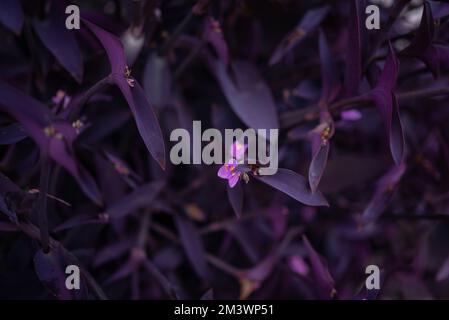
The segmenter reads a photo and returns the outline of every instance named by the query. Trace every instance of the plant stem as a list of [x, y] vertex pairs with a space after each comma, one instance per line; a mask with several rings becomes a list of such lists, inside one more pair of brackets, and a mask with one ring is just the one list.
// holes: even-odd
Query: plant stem
[[186, 68], [197, 55], [203, 47], [204, 43], [205, 42], [201, 41], [193, 48], [189, 54], [183, 61], [179, 67], [175, 70], [173, 78], [175, 79], [175, 80], [179, 78], [179, 76], [183, 73]]
[[50, 161], [46, 155], [42, 155], [41, 158], [40, 187], [38, 198], [35, 208], [36, 212], [37, 210], [38, 221], [40, 232], [40, 237], [42, 249], [44, 253], [48, 253], [50, 250], [50, 242], [48, 222], [47, 215], [47, 193], [50, 179], [51, 165]]
[[[318, 106], [314, 104], [299, 110], [287, 111], [280, 115], [280, 125], [282, 129], [289, 129], [304, 122], [309, 121], [318, 120], [320, 111]], [[449, 87], [438, 88], [415, 90], [397, 94], [398, 101], [401, 102], [411, 100], [434, 97], [445, 95], [449, 95]], [[372, 105], [372, 100], [366, 95], [362, 95], [347, 99], [341, 100], [334, 103], [329, 106], [330, 111], [335, 114], [344, 109], [358, 105], [362, 107], [367, 107]]]
[[111, 75], [108, 75], [108, 76], [100, 80], [91, 87], [85, 92], [82, 95], [82, 96], [75, 101], [73, 106], [70, 112], [68, 117], [69, 121], [75, 121], [79, 116], [85, 104], [96, 94], [102, 90], [111, 83]]
[[170, 48], [178, 37], [190, 23], [193, 19], [201, 15], [205, 9], [209, 4], [210, 0], [199, 0], [192, 8], [189, 12], [179, 24], [158, 51], [158, 55], [161, 56], [165, 55]]
[[[231, 276], [238, 277], [241, 275], [241, 271], [230, 265], [224, 261], [210, 254], [205, 253], [205, 257], [208, 262], [224, 272], [230, 274]], [[177, 236], [172, 232], [166, 228], [156, 223], [152, 223], [150, 227], [155, 231], [169, 240], [175, 243], [180, 245], [181, 243]]]

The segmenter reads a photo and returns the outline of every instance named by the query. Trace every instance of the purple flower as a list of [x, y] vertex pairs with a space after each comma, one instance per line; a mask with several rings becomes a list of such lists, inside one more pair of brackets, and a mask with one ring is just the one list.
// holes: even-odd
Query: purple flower
[[239, 164], [243, 163], [244, 155], [247, 149], [247, 144], [242, 144], [236, 140], [230, 147], [229, 152], [232, 158], [218, 170], [218, 175], [220, 178], [227, 179], [230, 187], [232, 188], [236, 185], [239, 180], [242, 173], [238, 168]]
[[55, 105], [59, 105], [62, 104], [63, 109], [66, 109], [69, 104], [71, 100], [71, 98], [66, 92], [62, 90], [58, 90], [55, 95], [55, 96], [52, 97], [52, 101]]
[[228, 180], [228, 183], [231, 188], [235, 187], [235, 186], [239, 180], [241, 175], [241, 173], [238, 169], [238, 164], [237, 160], [231, 158], [228, 162], [221, 167], [220, 168], [218, 172], [218, 176], [221, 178]]

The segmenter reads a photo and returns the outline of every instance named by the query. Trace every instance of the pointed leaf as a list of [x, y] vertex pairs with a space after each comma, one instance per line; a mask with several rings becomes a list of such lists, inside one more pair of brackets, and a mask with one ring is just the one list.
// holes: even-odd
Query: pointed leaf
[[147, 100], [143, 90], [139, 84], [135, 80], [132, 88], [128, 81], [130, 80], [125, 77], [127, 66], [123, 47], [118, 38], [83, 18], [83, 21], [99, 40], [105, 50], [111, 65], [111, 79], [119, 88], [124, 96], [133, 114], [139, 132], [146, 146], [150, 153], [163, 169], [165, 168], [165, 149], [162, 134], [155, 112]]
[[320, 147], [314, 155], [310, 164], [309, 171], [309, 183], [312, 193], [315, 193], [318, 187], [320, 181], [326, 167], [330, 145], [329, 143], [325, 143], [320, 145]]
[[388, 56], [376, 87], [372, 90], [370, 94], [379, 111], [383, 123], [389, 140], [390, 148], [393, 158], [396, 164], [400, 164], [403, 160], [404, 140], [397, 101], [393, 91], [397, 80], [399, 63], [390, 42]]
[[319, 191], [312, 193], [307, 184], [306, 179], [302, 176], [293, 171], [286, 169], [280, 168], [276, 174], [269, 176], [254, 176], [263, 182], [281, 191], [300, 202], [312, 206], [327, 206], [329, 205], [327, 201], [324, 197]]

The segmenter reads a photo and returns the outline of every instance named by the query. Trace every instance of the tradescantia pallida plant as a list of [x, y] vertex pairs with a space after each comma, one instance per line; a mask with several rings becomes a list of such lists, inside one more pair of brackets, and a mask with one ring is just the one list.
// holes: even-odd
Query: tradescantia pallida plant
[[[0, 4], [0, 141], [0, 298], [63, 299], [255, 299], [274, 298], [301, 299], [448, 298], [449, 254], [447, 226], [449, 176], [448, 119], [449, 5], [442, 1], [378, 1], [380, 29], [367, 29], [365, 8], [372, 2], [363, 0], [325, 1], [161, 1], [155, 0], [125, 1], [3, 0]], [[233, 144], [229, 162], [218, 165], [174, 165], [169, 157], [171, 145], [170, 134], [176, 127], [191, 130], [194, 119], [221, 132], [234, 128], [279, 129], [279, 168], [274, 175], [260, 175], [261, 166], [242, 163], [248, 145]], [[365, 290], [365, 268], [374, 263], [382, 270], [381, 290]], [[65, 27], [67, 5], [76, 4], [81, 10], [80, 30], [70, 30]], [[80, 267], [80, 290], [66, 289], [67, 265]]]

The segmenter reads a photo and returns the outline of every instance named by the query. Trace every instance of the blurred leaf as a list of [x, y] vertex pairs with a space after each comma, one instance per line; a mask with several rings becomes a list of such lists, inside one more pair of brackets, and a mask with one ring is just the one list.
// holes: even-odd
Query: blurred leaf
[[171, 72], [168, 64], [166, 58], [157, 54], [157, 52], [151, 52], [148, 56], [145, 66], [143, 78], [143, 84], [144, 90], [149, 101], [157, 108], [161, 108], [167, 106], [170, 102], [172, 94], [171, 92], [172, 80]]
[[428, 1], [424, 1], [424, 6], [420, 24], [416, 32], [416, 35], [413, 39], [410, 45], [401, 52], [403, 55], [417, 58], [423, 61], [434, 75], [434, 76], [439, 76], [441, 69], [449, 70], [449, 46], [434, 43], [434, 32], [435, 34], [434, 19], [432, 13], [431, 6]]
[[365, 225], [375, 222], [379, 216], [383, 213], [393, 197], [395, 190], [402, 177], [405, 172], [406, 168], [405, 164], [401, 164], [390, 169], [378, 182], [373, 196], [371, 200], [365, 209], [362, 216], [362, 223]]
[[139, 187], [130, 193], [126, 195], [120, 199], [115, 203], [106, 209], [104, 213], [108, 215], [112, 219], [117, 219], [122, 218], [132, 213], [139, 209], [151, 204], [161, 191], [165, 185], [165, 182], [161, 181], [156, 181], [143, 185]]
[[80, 214], [82, 215], [77, 215], [73, 217], [72, 217], [61, 224], [54, 228], [53, 232], [59, 232], [76, 227], [94, 224], [99, 224], [103, 222], [97, 217], [95, 217], [91, 215], [85, 214]]
[[214, 292], [213, 288], [211, 288], [205, 292], [201, 297], [200, 300], [214, 300]]
[[234, 188], [229, 187], [228, 183], [227, 186], [227, 193], [229, 201], [234, 212], [238, 218], [240, 218], [242, 214], [243, 204], [243, 199], [244, 195], [243, 190], [241, 183], [237, 183]]
[[207, 16], [204, 20], [203, 35], [203, 39], [210, 43], [215, 51], [216, 54], [220, 61], [226, 66], [229, 64], [229, 50], [226, 42], [221, 28], [220, 23], [211, 16]]
[[441, 282], [446, 280], [449, 276], [449, 255], [444, 261], [440, 267], [437, 273], [436, 277], [436, 281]]
[[335, 296], [336, 292], [334, 285], [334, 281], [329, 271], [327, 264], [314, 249], [305, 235], [303, 235], [303, 242], [311, 263], [312, 269], [315, 275], [316, 280], [319, 287], [323, 291], [326, 298], [332, 298]]
[[365, 1], [355, 0], [350, 0], [350, 15], [348, 25], [348, 41], [346, 54], [345, 85], [346, 94], [349, 96], [356, 96], [359, 92], [359, 87], [362, 75], [362, 33], [365, 29], [361, 26], [364, 15]]
[[236, 114], [248, 127], [256, 129], [278, 129], [278, 117], [276, 109], [276, 105], [270, 89], [263, 79], [262, 79], [254, 65], [248, 62], [237, 62], [230, 65], [231, 69], [235, 75], [235, 82], [229, 73], [225, 65], [220, 61], [216, 60], [213, 64], [213, 69], [219, 83], [231, 107]]
[[206, 261], [205, 256], [205, 251], [199, 231], [196, 228], [193, 223], [189, 221], [184, 217], [177, 215], [175, 219], [176, 226], [179, 233], [181, 242], [186, 254], [189, 261], [198, 276], [204, 279], [208, 279], [210, 274], [209, 268]]
[[66, 16], [63, 4], [61, 1], [52, 1], [50, 11], [46, 19], [41, 21], [36, 19], [32, 22], [37, 34], [41, 40], [48, 49], [55, 57], [58, 61], [73, 77], [78, 83], [81, 83], [83, 76], [83, 63], [82, 54], [75, 36], [76, 32], [72, 30], [68, 30], [65, 25]]
[[[14, 232], [19, 231], [19, 229], [16, 225], [9, 223], [0, 221], [0, 231], [3, 232]], [[1, 207], [0, 209], [1, 211]]]
[[0, 128], [0, 145], [7, 145], [14, 144], [21, 141], [27, 137], [28, 136], [24, 131], [22, 127], [19, 123], [14, 123]]
[[282, 40], [271, 57], [269, 63], [271, 65], [278, 63], [288, 52], [299, 44], [317, 28], [328, 14], [330, 10], [330, 6], [323, 6], [315, 9], [312, 9], [305, 13], [301, 20], [294, 29], [287, 34]]
[[20, 1], [21, 0], [2, 0], [0, 3], [0, 21], [3, 25], [7, 27], [17, 35], [20, 35], [22, 28], [24, 20], [24, 15]]
[[340, 80], [337, 67], [334, 58], [334, 56], [330, 50], [325, 34], [320, 30], [319, 37], [319, 47], [321, 67], [321, 76], [322, 84], [321, 99], [322, 103], [329, 103], [333, 101], [337, 96], [339, 92], [341, 87]]

